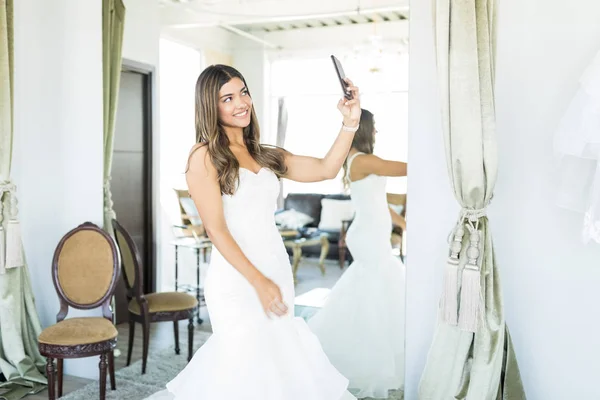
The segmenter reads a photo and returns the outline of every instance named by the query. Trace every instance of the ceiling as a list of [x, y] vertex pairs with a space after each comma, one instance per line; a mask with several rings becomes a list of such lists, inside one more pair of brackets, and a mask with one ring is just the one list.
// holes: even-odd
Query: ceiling
[[267, 32], [284, 31], [298, 29], [313, 29], [318, 28], [349, 25], [370, 24], [381, 22], [400, 21], [407, 20], [407, 13], [397, 10], [367, 11], [359, 13], [354, 12], [348, 13], [340, 13], [336, 15], [309, 16], [302, 18], [298, 18], [291, 20], [284, 20], [268, 22], [263, 22], [237, 25], [238, 28], [248, 32]]
[[[295, 32], [300, 41], [304, 34], [316, 34], [319, 29], [323, 32], [340, 32], [334, 28], [348, 27], [363, 32], [373, 26], [389, 25], [386, 34], [392, 40], [406, 37], [408, 29], [397, 23], [408, 23], [408, 0], [272, 0], [159, 0], [161, 7], [161, 27], [168, 37], [188, 43], [205, 35], [206, 28], [227, 30], [229, 34], [240, 36], [275, 47], [280, 47], [277, 43], [272, 44], [262, 39], [266, 37], [290, 38]], [[388, 29], [393, 26], [401, 26], [405, 29]], [[288, 36], [276, 35], [289, 32]], [[201, 40], [206, 45], [206, 37]], [[200, 43], [195, 44], [201, 48]]]
[[297, 0], [160, 0], [161, 9], [161, 22], [162, 26], [195, 27], [201, 27], [214, 26], [222, 23], [232, 25], [245, 25], [272, 22], [300, 20], [328, 18], [328, 17], [344, 19], [353, 15], [361, 20], [360, 15], [372, 15], [382, 11], [382, 18], [406, 19], [408, 15], [408, 0]]

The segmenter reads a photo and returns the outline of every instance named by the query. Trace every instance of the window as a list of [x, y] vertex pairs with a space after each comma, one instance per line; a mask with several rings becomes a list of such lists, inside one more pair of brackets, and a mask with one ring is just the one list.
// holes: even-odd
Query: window
[[[272, 120], [270, 126], [277, 127], [277, 118], [278, 98], [285, 98], [288, 117], [287, 129], [285, 137], [285, 148], [296, 154], [321, 157], [326, 154], [336, 137], [341, 123], [341, 117], [336, 105], [342, 94], [330, 59], [326, 57], [316, 59], [292, 59], [274, 60], [271, 65], [271, 110]], [[406, 160], [407, 135], [408, 85], [408, 56], [395, 54], [383, 55], [379, 61], [380, 72], [370, 72], [370, 58], [343, 58], [341, 61], [346, 73], [359, 87], [362, 93], [361, 102], [362, 107], [374, 113], [378, 132], [376, 139], [375, 154], [383, 158], [394, 160]], [[294, 192], [339, 193], [343, 191], [342, 171], [335, 179], [316, 183], [299, 183], [285, 180], [283, 184], [283, 195]], [[406, 193], [406, 178], [388, 178], [388, 192]], [[276, 132], [271, 132], [269, 143], [276, 143]]]
[[[201, 54], [196, 50], [168, 40], [161, 39], [159, 50], [160, 85], [159, 89], [160, 109], [160, 170], [159, 175], [160, 199], [159, 224], [160, 228], [158, 248], [159, 268], [157, 286], [160, 290], [174, 290], [174, 248], [169, 244], [173, 239], [172, 224], [181, 224], [181, 216], [178, 202], [174, 188], [187, 188], [185, 180], [185, 163], [190, 149], [195, 142], [195, 84], [203, 66]], [[194, 282], [193, 269], [180, 267], [195, 265], [195, 258], [192, 252], [180, 251], [179, 257], [180, 269], [179, 282]]]
[[170, 214], [170, 219], [174, 222], [179, 220], [179, 209], [176, 203], [173, 207], [174, 188], [187, 188], [184, 175], [185, 163], [190, 149], [195, 142], [195, 85], [202, 68], [201, 55], [197, 50], [185, 46], [165, 39], [160, 39], [160, 46], [160, 170], [161, 203]]

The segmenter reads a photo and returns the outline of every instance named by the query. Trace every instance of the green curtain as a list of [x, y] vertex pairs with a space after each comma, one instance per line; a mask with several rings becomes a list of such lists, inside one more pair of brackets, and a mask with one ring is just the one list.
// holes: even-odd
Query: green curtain
[[11, 173], [14, 102], [14, 49], [13, 0], [0, 0], [0, 371], [7, 381], [0, 384], [0, 399], [14, 400], [39, 391], [45, 388], [47, 381], [44, 375], [45, 361], [38, 351], [37, 338], [41, 331], [41, 326], [35, 305], [28, 269], [23, 252], [17, 206], [16, 186], [11, 180]]
[[122, 0], [103, 0], [103, 14], [102, 18], [103, 24], [103, 119], [104, 129], [103, 133], [104, 145], [104, 229], [112, 235], [112, 228], [111, 221], [115, 216], [111, 194], [110, 186], [116, 113], [122, 62], [122, 51], [125, 16], [125, 8]]
[[494, 0], [433, 0], [436, 50], [443, 130], [449, 174], [455, 196], [461, 207], [461, 212], [450, 238], [449, 256], [445, 271], [444, 291], [440, 304], [439, 320], [419, 387], [419, 400], [465, 399], [470, 400], [520, 400], [526, 398], [509, 332], [506, 325], [497, 264], [486, 210], [492, 198], [497, 174], [497, 150], [495, 124], [494, 86], [496, 5]]
[[[103, 181], [104, 205], [103, 209], [104, 219], [104, 230], [113, 236], [112, 219], [116, 218], [113, 206], [110, 184], [114, 143], [115, 124], [122, 63], [122, 51], [125, 16], [125, 8], [122, 0], [103, 0], [102, 6], [103, 64], [103, 145], [104, 156]], [[112, 309], [117, 310], [114, 295], [111, 300]], [[120, 351], [116, 348], [115, 356], [119, 357]], [[113, 315], [113, 322], [116, 321], [116, 310]]]

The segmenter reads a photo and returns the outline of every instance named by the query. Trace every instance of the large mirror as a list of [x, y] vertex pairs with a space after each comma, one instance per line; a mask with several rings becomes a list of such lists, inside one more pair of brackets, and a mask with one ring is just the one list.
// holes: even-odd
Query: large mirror
[[[276, 400], [316, 399], [337, 400], [339, 387], [343, 386], [342, 399], [403, 399], [404, 378], [404, 338], [406, 235], [408, 96], [408, 2], [383, 0], [291, 1], [165, 1], [160, 4], [161, 24], [158, 103], [160, 125], [159, 194], [160, 214], [159, 269], [145, 268], [145, 291], [188, 293], [201, 304], [193, 319], [193, 359], [187, 366], [167, 351], [159, 359], [167, 370], [158, 383], [181, 395], [198, 385], [200, 398], [213, 399], [215, 380], [230, 379], [233, 386], [245, 387], [240, 398]], [[230, 267], [227, 279], [221, 273], [224, 265], [231, 265], [228, 241], [219, 243], [207, 228], [198, 206], [204, 193], [194, 196], [185, 172], [189, 152], [196, 141], [195, 103], [206, 95], [196, 87], [199, 75], [212, 65], [228, 65], [243, 75], [219, 82], [220, 96], [229, 94], [235, 118], [242, 117], [245, 100], [235, 94], [247, 87], [260, 132], [260, 142], [265, 146], [281, 148], [295, 155], [326, 159], [337, 137], [352, 137], [352, 142], [333, 174], [319, 179], [291, 177], [277, 180], [274, 193], [270, 173], [239, 156], [239, 191], [223, 197], [224, 214], [234, 239], [248, 258], [263, 260], [269, 252], [285, 251], [285, 258], [278, 261], [289, 273], [286, 278], [268, 276], [281, 291], [294, 326], [280, 335], [267, 329], [259, 340], [251, 332], [256, 316], [246, 309], [256, 296], [237, 280], [240, 271]], [[144, 81], [137, 65], [126, 63], [121, 78], [112, 193], [117, 216], [143, 251], [143, 213], [132, 214], [126, 196], [131, 190], [131, 177], [119, 171], [131, 171], [132, 160], [126, 149], [132, 127], [131, 115], [136, 106], [134, 92], [143, 93]], [[331, 56], [337, 57], [346, 76], [359, 88], [361, 112], [357, 131], [340, 129], [345, 117], [337, 108], [343, 93]], [[150, 324], [150, 355], [142, 367], [152, 371], [157, 344], [170, 340], [172, 328], [167, 324]], [[116, 298], [118, 323], [127, 323], [125, 282]], [[132, 342], [133, 363], [144, 357], [145, 338]], [[260, 219], [254, 202], [267, 202], [272, 216]], [[261, 241], [245, 247], [245, 234]], [[232, 296], [251, 296], [240, 303], [230, 302]], [[224, 287], [239, 284], [239, 292], [227, 292]], [[162, 391], [152, 398], [169, 398], [173, 394]], [[272, 224], [277, 233], [276, 239], [264, 225]], [[187, 332], [187, 321], [182, 321], [177, 331]], [[246, 194], [253, 186], [258, 194]], [[123, 342], [130, 340], [123, 331]]]

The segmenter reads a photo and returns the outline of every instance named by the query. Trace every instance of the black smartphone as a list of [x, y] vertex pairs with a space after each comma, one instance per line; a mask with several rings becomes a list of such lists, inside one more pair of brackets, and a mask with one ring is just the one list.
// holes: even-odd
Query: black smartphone
[[345, 79], [346, 77], [343, 69], [339, 60], [333, 55], [331, 55], [331, 58], [342, 88], [343, 93], [345, 98], [352, 101], [353, 97], [352, 92], [348, 91], [347, 89], [349, 85], [346, 83]]

